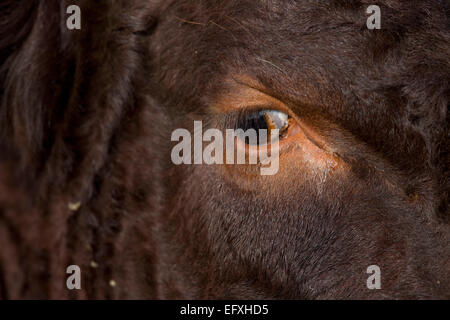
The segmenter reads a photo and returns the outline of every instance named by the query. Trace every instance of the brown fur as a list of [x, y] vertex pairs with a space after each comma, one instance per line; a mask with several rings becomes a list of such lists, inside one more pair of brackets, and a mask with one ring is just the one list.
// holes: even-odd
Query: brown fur
[[[382, 30], [367, 30], [365, 9], [372, 1], [201, 0], [37, 1], [0, 0], [0, 270], [0, 298], [296, 298], [309, 299], [338, 298], [450, 298], [448, 106], [450, 93], [450, 10], [447, 1], [377, 1], [382, 11]], [[299, 159], [281, 159], [280, 173], [274, 177], [247, 177], [245, 168], [224, 169], [219, 166], [174, 166], [170, 160], [170, 133], [176, 128], [192, 128], [192, 119], [203, 120], [207, 126], [224, 123], [224, 116], [213, 107], [227, 100], [228, 82], [237, 76], [253, 80], [285, 104], [334, 150], [346, 170], [335, 172], [322, 181]], [[65, 27], [66, 7], [77, 3], [82, 9], [82, 31], [70, 31]], [[65, 286], [67, 265], [78, 264], [82, 270], [82, 291], [68, 291]], [[366, 268], [375, 263], [382, 269], [382, 290], [366, 289]], [[72, 211], [67, 205], [80, 202], [80, 210]]]

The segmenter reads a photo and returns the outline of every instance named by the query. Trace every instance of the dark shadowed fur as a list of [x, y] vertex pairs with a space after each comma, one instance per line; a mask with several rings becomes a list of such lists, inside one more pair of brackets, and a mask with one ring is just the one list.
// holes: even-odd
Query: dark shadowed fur
[[[450, 248], [448, 107], [450, 94], [450, 10], [447, 0], [410, 1], [389, 0], [375, 1], [382, 9], [382, 30], [366, 29], [366, 8], [374, 1], [320, 0], [128, 0], [106, 1], [78, 0], [0, 0], [0, 298], [300, 298], [307, 299], [340, 298], [450, 298]], [[279, 176], [242, 179], [241, 170], [232, 168], [227, 175], [217, 166], [174, 166], [170, 160], [170, 133], [176, 128], [192, 128], [192, 120], [202, 120], [209, 127], [224, 124], [223, 116], [211, 107], [228, 92], [225, 83], [235, 76], [256, 80], [325, 138], [347, 168], [345, 174], [335, 173], [321, 179], [316, 173], [281, 162]], [[75, 264], [82, 268], [82, 290], [69, 291], [66, 287], [66, 266]], [[73, 3], [82, 7], [82, 30], [66, 29], [66, 8]], [[382, 290], [368, 290], [366, 268], [374, 263], [382, 269]], [[80, 202], [79, 211], [70, 210], [68, 204]]]

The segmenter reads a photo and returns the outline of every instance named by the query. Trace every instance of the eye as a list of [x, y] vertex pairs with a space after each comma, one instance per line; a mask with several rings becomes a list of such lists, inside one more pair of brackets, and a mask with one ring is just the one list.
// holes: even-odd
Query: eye
[[259, 130], [267, 130], [267, 137], [271, 137], [271, 131], [275, 129], [279, 129], [279, 139], [283, 138], [286, 134], [290, 126], [291, 118], [288, 114], [279, 111], [273, 110], [264, 110], [260, 111], [255, 111], [245, 112], [240, 115], [235, 129], [241, 129], [245, 132], [252, 129], [256, 131], [256, 141], [251, 139], [246, 135], [240, 138], [244, 140], [246, 144], [253, 145], [262, 145], [267, 144], [267, 141], [260, 141]]

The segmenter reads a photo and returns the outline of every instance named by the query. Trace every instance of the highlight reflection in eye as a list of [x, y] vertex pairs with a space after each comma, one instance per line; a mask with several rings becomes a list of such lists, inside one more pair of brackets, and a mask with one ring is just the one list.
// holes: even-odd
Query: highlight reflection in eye
[[259, 111], [247, 112], [241, 115], [236, 126], [236, 129], [241, 129], [245, 131], [252, 129], [256, 131], [258, 139], [257, 138], [256, 144], [249, 139], [245, 139], [245, 143], [251, 145], [262, 145], [267, 144], [267, 141], [260, 141], [259, 136], [259, 130], [267, 130], [267, 137], [271, 137], [271, 131], [276, 129], [279, 130], [279, 139], [283, 138], [289, 129], [291, 117], [285, 113], [279, 111], [273, 110], [263, 110]]

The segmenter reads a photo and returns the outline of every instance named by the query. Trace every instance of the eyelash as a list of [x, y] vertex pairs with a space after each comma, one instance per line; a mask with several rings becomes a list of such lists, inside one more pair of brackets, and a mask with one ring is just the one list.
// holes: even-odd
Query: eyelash
[[[273, 129], [280, 129], [280, 139], [285, 136], [292, 123], [293, 119], [289, 114], [273, 108], [273, 106], [255, 106], [250, 108], [240, 110], [227, 115], [226, 123], [228, 128], [241, 129], [245, 131], [249, 129], [255, 129], [258, 133], [258, 129], [264, 129], [268, 130], [268, 136], [270, 136], [270, 131]], [[272, 123], [276, 127], [269, 127]], [[280, 128], [284, 121], [285, 126]], [[259, 140], [256, 144], [260, 145]]]

